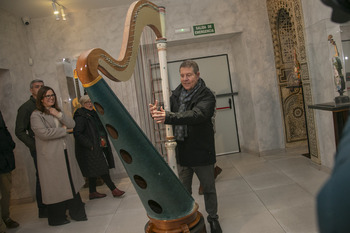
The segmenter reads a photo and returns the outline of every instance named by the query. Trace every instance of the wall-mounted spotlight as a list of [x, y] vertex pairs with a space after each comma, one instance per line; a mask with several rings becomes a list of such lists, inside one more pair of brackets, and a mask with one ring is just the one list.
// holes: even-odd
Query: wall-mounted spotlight
[[56, 16], [57, 14], [58, 16], [59, 12], [57, 9], [56, 3], [54, 0], [52, 2], [53, 12]]
[[[62, 21], [63, 20], [65, 21], [67, 18], [66, 19], [65, 7], [59, 3], [55, 0], [52, 0], [52, 5], [55, 17], [56, 17], [56, 20], [60, 20], [60, 16], [59, 16], [61, 12]], [[59, 12], [58, 8], [59, 6], [60, 10]]]
[[61, 7], [61, 12], [62, 20], [66, 20], [66, 15], [64, 11], [64, 7], [62, 5]]

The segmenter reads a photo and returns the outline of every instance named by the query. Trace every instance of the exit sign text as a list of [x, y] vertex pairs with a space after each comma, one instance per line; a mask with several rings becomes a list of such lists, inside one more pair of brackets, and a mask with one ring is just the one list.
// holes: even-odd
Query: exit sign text
[[208, 24], [198, 25], [193, 26], [193, 31], [195, 36], [199, 35], [210, 34], [215, 33], [215, 30], [213, 22], [212, 24]]

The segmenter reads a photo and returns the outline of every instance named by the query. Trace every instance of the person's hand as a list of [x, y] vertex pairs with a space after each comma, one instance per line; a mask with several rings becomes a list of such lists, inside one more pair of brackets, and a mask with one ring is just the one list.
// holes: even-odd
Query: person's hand
[[50, 114], [56, 117], [59, 113], [55, 108], [52, 107], [50, 108], [49, 109]]
[[67, 126], [63, 124], [62, 123], [62, 128], [67, 129]]
[[150, 113], [152, 116], [153, 118], [153, 112], [158, 110], [158, 105], [157, 107], [158, 103], [158, 100], [155, 100], [155, 102], [152, 106], [152, 104], [149, 104]]
[[158, 102], [156, 99], [155, 102], [152, 106], [152, 104], [149, 104], [149, 107], [152, 118], [157, 122], [155, 123], [164, 123], [166, 115], [166, 113], [165, 111], [161, 106], [159, 111], [158, 109]]
[[159, 111], [154, 111], [152, 115], [153, 119], [157, 122], [155, 123], [163, 123], [165, 122], [166, 114], [165, 110], [164, 110], [162, 106]]

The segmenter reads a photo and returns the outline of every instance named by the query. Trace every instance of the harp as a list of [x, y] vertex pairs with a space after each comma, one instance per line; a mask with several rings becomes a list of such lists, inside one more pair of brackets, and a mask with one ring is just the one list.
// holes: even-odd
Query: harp
[[[76, 69], [80, 80], [91, 99], [104, 125], [132, 183], [136, 190], [147, 213], [149, 219], [145, 227], [145, 232], [206, 232], [204, 221], [197, 204], [181, 183], [174, 172], [173, 168], [168, 165], [133, 119], [120, 101], [99, 73], [99, 70], [108, 78], [114, 81], [127, 81], [133, 73], [141, 34], [144, 27], [149, 26], [154, 32], [156, 36], [162, 79], [167, 75], [166, 64], [166, 44], [164, 24], [165, 9], [145, 0], [141, 0], [133, 3], [128, 10], [124, 30], [123, 41], [119, 58], [115, 59], [102, 49], [97, 48], [84, 52], [79, 56]], [[167, 126], [168, 147], [174, 148], [176, 144], [172, 137], [172, 128]], [[169, 92], [169, 88], [167, 83], [162, 82], [163, 92]], [[164, 101], [165, 109], [170, 105]]]

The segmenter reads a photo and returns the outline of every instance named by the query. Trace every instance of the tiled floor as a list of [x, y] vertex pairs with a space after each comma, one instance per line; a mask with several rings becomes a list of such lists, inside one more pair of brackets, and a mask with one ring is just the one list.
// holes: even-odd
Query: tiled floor
[[[224, 171], [219, 175], [216, 182], [218, 196], [220, 222], [224, 233], [309, 233], [318, 232], [315, 208], [315, 198], [319, 189], [329, 176], [329, 172], [319, 168], [302, 155], [305, 151], [292, 149], [284, 153], [272, 153], [268, 155], [259, 157], [248, 153], [240, 153], [218, 157], [218, 164]], [[81, 195], [86, 205], [88, 221], [84, 222], [72, 222], [66, 225], [55, 227], [48, 226], [46, 219], [38, 219], [36, 205], [32, 203], [11, 206], [11, 217], [21, 224], [19, 228], [7, 231], [11, 233], [75, 233], [79, 232], [88, 233], [143, 233], [145, 224], [148, 220], [146, 213], [129, 179], [126, 178], [115, 182], [119, 188], [126, 191], [126, 195], [122, 198], [113, 198], [106, 186], [98, 187], [98, 191], [108, 193], [106, 198], [88, 201], [88, 189], [82, 189]], [[203, 198], [197, 194], [198, 186], [198, 179], [194, 178], [194, 198], [200, 207], [199, 211], [206, 217]], [[207, 232], [210, 233], [209, 226], [206, 222]]]

